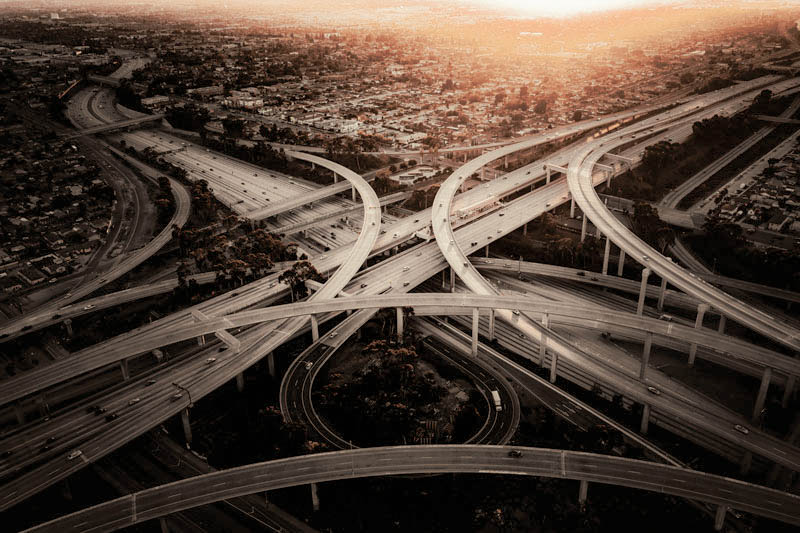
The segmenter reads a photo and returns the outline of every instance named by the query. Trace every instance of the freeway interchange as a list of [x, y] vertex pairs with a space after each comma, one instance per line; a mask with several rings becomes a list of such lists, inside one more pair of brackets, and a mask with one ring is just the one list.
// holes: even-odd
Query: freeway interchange
[[[748, 426], [746, 420], [720, 406], [707, 405], [703, 396], [689, 390], [673, 395], [671, 381], [654, 368], [643, 371], [597, 359], [551, 328], [560, 320], [592, 327], [619, 328], [643, 338], [670, 339], [679, 334], [687, 342], [743, 357], [758, 368], [775, 369], [788, 388], [798, 374], [798, 365], [789, 357], [710, 331], [624, 313], [500, 295], [467, 257], [549, 210], [572, 199], [612, 243], [696, 300], [795, 351], [800, 345], [796, 329], [742, 304], [673, 264], [630, 233], [603, 206], [593, 188], [610, 176], [594, 172], [594, 165], [612, 149], [622, 148], [620, 155], [634, 161], [648, 143], [689, 136], [694, 120], [744, 107], [767, 84], [777, 93], [796, 89], [797, 80], [780, 81], [775, 76], [698, 97], [661, 114], [652, 109], [625, 112], [603, 124], [617, 124], [619, 119], [650, 114], [593, 141], [569, 145], [547, 158], [547, 163], [567, 167], [567, 178], [555, 180], [504, 204], [500, 198], [545, 180], [540, 160], [457, 195], [463, 183], [486, 164], [503, 156], [593, 129], [597, 124], [579, 123], [485, 153], [456, 170], [442, 185], [431, 208], [382, 227], [379, 199], [360, 175], [322, 158], [295, 150], [290, 156], [326, 168], [349, 181], [342, 191], [354, 188], [362, 198], [364, 218], [357, 241], [311, 259], [320, 271], [334, 273], [308, 301], [284, 306], [269, 306], [288, 290], [273, 275], [75, 354], [67, 362], [20, 376], [0, 385], [0, 401], [6, 405], [59, 383], [179, 341], [219, 332], [236, 335], [236, 341], [199, 350], [196, 357], [180, 360], [145, 376], [156, 383], [143, 389], [143, 378], [129, 379], [97, 400], [122, 414], [109, 424], [86, 412], [86, 404], [80, 402], [53, 415], [50, 421], [30, 423], [3, 436], [0, 444], [14, 453], [0, 461], [0, 508], [7, 508], [117, 448], [177, 413], [187, 413], [192, 403], [238, 375], [310, 325], [314, 343], [289, 366], [281, 385], [280, 404], [286, 418], [305, 421], [338, 447], [347, 445], [334, 431], [321, 425], [310, 398], [314, 379], [321, 365], [381, 307], [414, 307], [416, 314], [473, 316], [473, 354], [478, 339], [477, 326], [481, 311], [517, 330], [539, 350], [540, 359], [534, 362], [578, 381], [595, 381], [644, 405], [654, 423], [704, 434], [704, 442], [750, 452], [795, 470], [800, 470], [800, 450], [751, 426], [746, 435], [732, 428]], [[671, 493], [771, 516], [797, 514], [797, 502], [789, 498], [784, 504], [791, 514], [756, 504], [758, 493], [745, 499], [679, 491]], [[447, 266], [466, 284], [473, 295], [406, 294]], [[419, 243], [363, 271], [365, 259], [405, 243], [432, 226], [435, 242]], [[514, 474], [549, 475], [525, 470], [488, 448], [480, 448], [493, 457], [483, 470]], [[571, 478], [649, 488], [617, 475], [591, 475], [589, 465]], [[350, 310], [354, 313], [323, 336], [319, 334], [319, 322]], [[130, 515], [103, 522], [104, 510], [91, 513], [101, 529], [130, 524]], [[486, 211], [462, 217], [452, 215], [488, 198], [498, 199]], [[428, 471], [414, 450], [409, 466], [372, 474]], [[68, 434], [47, 453], [30, 453], [52, 436]], [[516, 423], [512, 420], [501, 423], [494, 442], [506, 441]], [[390, 449], [352, 451], [374, 459]], [[80, 459], [64, 462], [65, 453], [80, 446]], [[702, 488], [704, 474], [681, 470]], [[298, 476], [297, 484], [329, 479]], [[219, 499], [233, 495], [221, 490], [209, 497]], [[465, 471], [439, 464], [437, 471]], [[217, 361], [211, 368], [205, 361], [212, 352]], [[186, 507], [207, 501], [186, 499]], [[655, 396], [648, 388], [654, 385], [663, 393]], [[134, 407], [127, 404], [135, 396], [141, 400]], [[87, 287], [79, 295], [86, 296], [94, 289]], [[513, 390], [506, 399], [515, 402]], [[659, 478], [662, 488], [670, 485]]]

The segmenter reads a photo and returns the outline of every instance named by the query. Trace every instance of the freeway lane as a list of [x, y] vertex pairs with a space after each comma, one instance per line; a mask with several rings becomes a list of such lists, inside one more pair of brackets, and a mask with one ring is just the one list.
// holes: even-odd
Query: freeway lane
[[588, 217], [600, 231], [630, 256], [688, 294], [707, 304], [740, 323], [796, 351], [800, 349], [800, 332], [795, 328], [780, 323], [773, 317], [737, 300], [695, 276], [666, 258], [639, 238], [624, 226], [605, 206], [594, 189], [595, 183], [604, 181], [604, 176], [594, 177], [593, 166], [607, 152], [616, 147], [628, 143], [628, 139], [615, 136], [613, 142], [606, 140], [602, 143], [592, 142], [574, 156], [568, 167], [568, 184], [574, 199]]
[[[103, 456], [158, 423], [192, 405], [196, 401], [242, 372], [299, 331], [308, 320], [308, 315], [278, 321], [249, 330], [241, 341], [241, 352], [230, 347], [216, 354], [217, 360], [212, 373], [204, 360], [198, 358], [184, 365], [165, 380], [148, 387], [139, 402], [124, 416], [130, 419], [138, 415], [135, 424], [121, 418], [102, 425], [101, 416], [86, 424], [87, 413], [83, 412], [84, 428], [82, 432], [74, 431], [65, 439], [57, 441], [37, 462], [41, 463], [44, 458], [68, 450], [69, 446], [96, 436], [89, 447], [83, 446], [81, 460], [56, 467], [41, 465], [18, 476], [11, 482], [5, 482], [0, 490], [0, 508], [5, 509], [81, 468], [90, 461]], [[309, 300], [333, 298], [338, 295], [363, 264], [379, 235], [381, 219], [380, 206], [375, 192], [360, 176], [340, 165], [312, 155], [291, 154], [298, 158], [313, 162], [339, 173], [355, 186], [362, 198], [365, 211], [362, 230], [347, 258], [321, 288]], [[10, 473], [18, 473], [33, 462], [23, 457], [24, 463], [4, 469], [4, 478]], [[119, 407], [124, 406], [125, 398], [116, 398]], [[184, 393], [174, 397], [176, 388]], [[157, 405], [159, 410], [147, 408]]]
[[193, 507], [244, 495], [311, 483], [376, 476], [429, 473], [456, 473], [518, 475], [592, 481], [673, 495], [729, 507], [800, 526], [800, 497], [771, 489], [723, 477], [650, 462], [588, 453], [536, 448], [519, 447], [522, 457], [509, 457], [510, 447], [469, 445], [445, 445], [441, 446], [405, 446], [357, 449], [302, 456], [249, 465], [190, 478], [139, 492], [91, 507], [27, 530], [31, 532], [58, 532], [79, 530], [84, 533], [115, 530]]

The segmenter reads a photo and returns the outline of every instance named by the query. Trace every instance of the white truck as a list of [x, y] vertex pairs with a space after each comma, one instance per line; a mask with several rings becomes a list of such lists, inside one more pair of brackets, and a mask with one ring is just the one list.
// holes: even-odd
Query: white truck
[[502, 405], [499, 393], [497, 390], [491, 390], [491, 395], [493, 399], [496, 411], [500, 412], [501, 410], [502, 412]]

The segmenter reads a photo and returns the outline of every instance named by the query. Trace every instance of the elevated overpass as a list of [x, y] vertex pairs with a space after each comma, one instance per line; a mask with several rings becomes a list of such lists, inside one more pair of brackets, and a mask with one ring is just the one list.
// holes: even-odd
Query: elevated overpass
[[[172, 513], [226, 499], [306, 484], [378, 476], [410, 474], [457, 473], [533, 476], [581, 481], [579, 500], [586, 501], [588, 483], [601, 483], [651, 491], [700, 501], [719, 506], [714, 529], [721, 530], [727, 508], [733, 508], [790, 524], [800, 525], [800, 497], [787, 493], [724, 477], [646, 461], [581, 452], [537, 448], [465, 445], [425, 445], [358, 449], [302, 456], [259, 463], [197, 476], [121, 497], [80, 511], [27, 530], [31, 532], [96, 531], [113, 531]], [[510, 457], [509, 451], [516, 449], [522, 456]]]
[[149, 115], [96, 126], [85, 128], [75, 133], [62, 135], [62, 138], [66, 140], [76, 138], [81, 136], [105, 133], [122, 130], [131, 130], [148, 123], [161, 121], [166, 116], [162, 113]]

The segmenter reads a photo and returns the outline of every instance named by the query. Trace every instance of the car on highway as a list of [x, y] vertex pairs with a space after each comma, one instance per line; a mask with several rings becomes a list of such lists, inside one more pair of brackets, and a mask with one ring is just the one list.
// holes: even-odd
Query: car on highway
[[648, 386], [647, 388], [649, 392], [657, 396], [659, 396], [661, 395], [661, 391], [658, 389], [652, 386]]
[[512, 312], [515, 316], [519, 316], [520, 315], [520, 311], [516, 309], [515, 308]]
[[128, 405], [134, 405], [139, 402], [140, 402], [140, 398], [137, 397], [130, 400]]
[[673, 318], [671, 315], [665, 314], [661, 314], [659, 317], [659, 319], [670, 322], [674, 319]]
[[331, 332], [329, 336], [330, 338], [334, 338], [338, 336], [338, 332]]
[[735, 430], [739, 431], [741, 433], [746, 435], [749, 434], [749, 429], [739, 424], [737, 424], [733, 426]]
[[107, 415], [106, 414], [105, 420], [108, 422], [110, 422], [114, 420], [119, 417], [119, 414], [117, 413], [112, 413]]
[[306, 370], [310, 370], [313, 366], [313, 362], [307, 361], [306, 363], [305, 361], [305, 366]]
[[206, 359], [206, 364], [212, 364], [217, 361], [216, 357], [211, 357]]
[[0, 453], [0, 459], [4, 459], [10, 457], [13, 453], [13, 451], [9, 450], [3, 451], [5, 452]]
[[360, 288], [365, 288], [369, 285], [366, 283], [361, 283]]
[[82, 307], [84, 308], [82, 309], [87, 311], [93, 309], [95, 306], [93, 304], [89, 304]]
[[67, 460], [73, 460], [82, 455], [82, 451], [78, 449], [71, 451], [67, 456]]
[[147, 381], [145, 386], [150, 386], [156, 383], [156, 381], [155, 379], [151, 379]]
[[508, 452], [508, 456], [514, 458], [521, 458], [523, 455], [521, 451], [519, 450], [513, 449]]
[[173, 400], [174, 401], [179, 399], [182, 398], [183, 394], [181, 392], [177, 392], [171, 396], [171, 400]]

